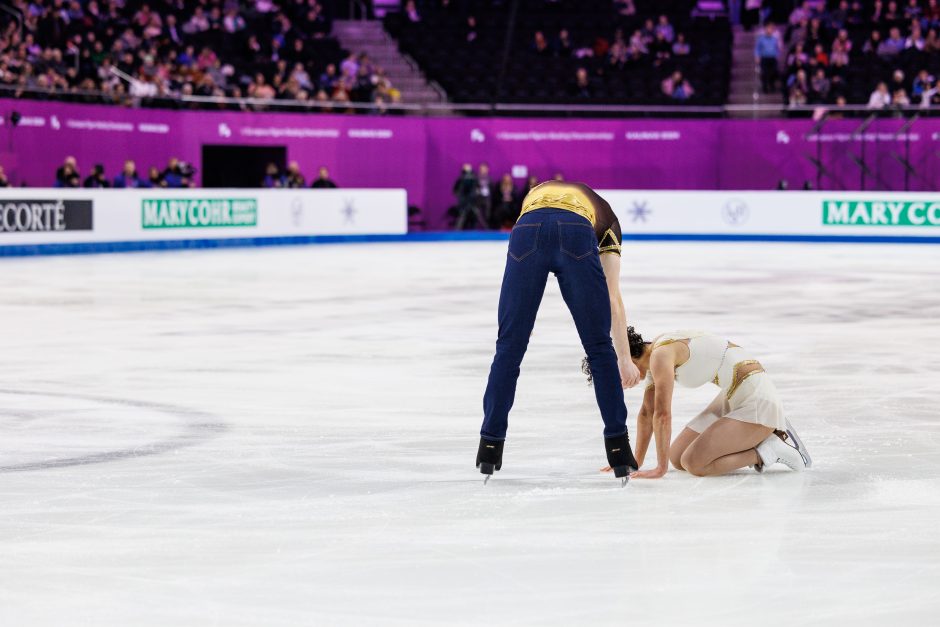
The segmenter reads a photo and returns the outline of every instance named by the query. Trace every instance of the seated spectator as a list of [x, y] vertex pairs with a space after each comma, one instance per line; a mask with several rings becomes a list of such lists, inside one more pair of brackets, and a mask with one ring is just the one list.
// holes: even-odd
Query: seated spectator
[[336, 183], [330, 178], [328, 170], [326, 166], [321, 166], [318, 172], [318, 176], [311, 185], [311, 188], [322, 189], [334, 189], [338, 187]]
[[921, 69], [915, 78], [912, 85], [911, 97], [914, 102], [923, 104], [923, 97], [926, 92], [929, 91], [936, 79], [931, 75], [927, 69]]
[[868, 109], [882, 109], [888, 107], [891, 102], [891, 95], [885, 82], [880, 82], [870, 96], [868, 104]]
[[466, 42], [471, 44], [476, 42], [478, 38], [477, 20], [475, 16], [471, 15], [467, 17], [466, 24], [466, 33], [465, 38]]
[[167, 186], [162, 173], [156, 166], [150, 166], [148, 173], [148, 179], [146, 187], [155, 188], [165, 188]]
[[580, 99], [590, 99], [593, 95], [593, 87], [590, 80], [587, 69], [583, 67], [579, 67], [576, 71], [575, 81], [571, 89], [571, 95]]
[[648, 53], [648, 48], [647, 43], [641, 31], [639, 30], [635, 30], [629, 41], [629, 46], [632, 51], [644, 55]]
[[131, 160], [126, 160], [123, 169], [119, 175], [115, 177], [113, 184], [113, 188], [139, 188], [144, 186], [137, 173], [135, 162]]
[[654, 66], [658, 68], [670, 60], [672, 55], [671, 50], [671, 46], [662, 33], [657, 33], [656, 37], [650, 48], [652, 54]]
[[625, 17], [632, 17], [636, 15], [637, 11], [634, 0], [613, 0], [614, 7], [618, 14]]
[[320, 90], [328, 93], [333, 91], [339, 78], [337, 74], [337, 68], [335, 64], [331, 63], [326, 66], [324, 72], [319, 76], [318, 86]]
[[104, 167], [102, 164], [96, 164], [93, 168], [92, 173], [83, 181], [83, 187], [88, 188], [111, 188], [111, 183], [106, 179]]
[[831, 82], [827, 76], [824, 68], [817, 68], [810, 83], [810, 101], [814, 104], [820, 104], [828, 102], [831, 88]]
[[674, 72], [661, 83], [661, 90], [663, 94], [675, 101], [686, 101], [694, 95], [694, 90], [691, 84], [683, 76], [682, 72], [678, 70]]
[[643, 26], [640, 31], [643, 39], [646, 45], [648, 46], [654, 41], [656, 32], [656, 28], [653, 19], [646, 19]]
[[286, 185], [286, 178], [280, 172], [279, 168], [275, 163], [271, 162], [266, 167], [265, 172], [265, 176], [262, 182], [262, 188], [275, 189], [284, 188]]
[[898, 23], [903, 19], [903, 14], [901, 13], [895, 0], [891, 0], [887, 3], [887, 7], [883, 13], [882, 20], [884, 23], [889, 25]]
[[869, 56], [874, 56], [878, 54], [878, 51], [883, 41], [879, 30], [873, 30], [863, 46], [862, 52]]
[[531, 47], [531, 51], [540, 56], [547, 56], [551, 54], [551, 50], [543, 32], [537, 30], [534, 35]]
[[787, 100], [789, 105], [802, 104], [807, 104], [809, 95], [811, 91], [811, 87], [808, 80], [805, 69], [800, 69], [788, 78], [787, 83]]
[[888, 89], [892, 94], [899, 90], [906, 90], [907, 83], [904, 71], [900, 69], [896, 69], [892, 74], [892, 76], [888, 84]]
[[557, 55], [564, 58], [572, 57], [575, 53], [575, 47], [568, 30], [564, 28], [562, 28], [559, 33], [555, 47]]
[[906, 50], [910, 50], [912, 49], [920, 51], [924, 50], [925, 42], [919, 22], [915, 21], [911, 23], [911, 31], [909, 36], [905, 39], [904, 48]]
[[808, 105], [808, 100], [806, 92], [799, 86], [792, 86], [788, 94], [788, 105], [792, 107], [803, 106]]
[[815, 48], [814, 46], [813, 60], [816, 64], [824, 66], [829, 66], [829, 57], [824, 48], [823, 44], [816, 44]]
[[404, 11], [407, 18], [409, 22], [413, 23], [417, 23], [421, 21], [421, 17], [417, 10], [416, 4], [414, 0], [408, 0], [405, 4]]
[[845, 44], [842, 40], [836, 39], [833, 43], [830, 56], [830, 62], [834, 64], [843, 65], [848, 65], [850, 60], [849, 49], [846, 49]]
[[672, 43], [675, 38], [675, 32], [673, 27], [669, 21], [668, 16], [664, 15], [660, 15], [654, 31], [654, 36], [658, 35], [662, 35], [663, 39], [670, 44]]
[[675, 57], [682, 57], [689, 56], [691, 52], [691, 47], [686, 40], [684, 33], [679, 32], [676, 36], [676, 40], [672, 46], [672, 52]]
[[892, 106], [901, 107], [911, 105], [910, 100], [905, 90], [903, 89], [899, 89], [894, 92], [891, 102]]
[[937, 28], [940, 24], [940, 0], [928, 0], [926, 9], [923, 15], [923, 19], [929, 28]]
[[804, 48], [804, 41], [798, 41], [793, 47], [791, 51], [787, 56], [787, 67], [788, 73], [793, 73], [798, 69], [807, 65], [809, 61], [809, 57]]
[[940, 37], [936, 28], [931, 28], [926, 37], [924, 49], [925, 53], [932, 54], [940, 53]]
[[883, 59], [891, 59], [897, 56], [904, 50], [905, 44], [905, 40], [901, 37], [899, 28], [894, 27], [889, 30], [889, 37], [880, 43], [877, 50], [877, 55]]
[[832, 28], [839, 30], [844, 29], [848, 23], [850, 9], [848, 0], [840, 0], [838, 6], [829, 13], [829, 22]]
[[286, 176], [284, 180], [284, 187], [298, 189], [307, 187], [306, 186], [305, 178], [301, 172], [299, 164], [297, 161], [291, 161], [288, 166]]

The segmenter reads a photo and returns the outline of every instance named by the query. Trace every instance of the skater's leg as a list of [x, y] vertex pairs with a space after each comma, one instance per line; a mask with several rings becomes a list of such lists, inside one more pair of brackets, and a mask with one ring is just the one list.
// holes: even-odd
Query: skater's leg
[[726, 395], [722, 390], [709, 405], [692, 420], [686, 426], [673, 442], [670, 448], [670, 461], [677, 470], [685, 470], [681, 460], [684, 453], [693, 442], [728, 411]]
[[773, 429], [763, 425], [745, 422], [729, 418], [721, 418], [709, 427], [686, 448], [680, 459], [681, 465], [692, 474], [698, 476], [711, 476], [724, 474], [737, 469], [762, 463], [755, 448], [773, 433]]
[[[586, 228], [576, 225], [558, 225], [565, 248], [560, 254], [556, 272], [563, 297], [572, 315], [591, 369], [596, 398], [605, 426], [604, 435], [608, 438], [625, 434], [627, 413], [616, 356], [610, 335], [611, 323], [611, 309], [606, 279], [596, 251], [596, 240], [591, 226], [585, 221]], [[586, 239], [582, 242], [578, 239], [582, 231]], [[578, 258], [586, 250], [591, 254]]]
[[681, 457], [685, 451], [701, 434], [686, 427], [680, 433], [671, 444], [669, 455], [673, 467], [680, 471], [685, 470], [681, 463]]
[[510, 238], [509, 251], [500, 295], [498, 315], [499, 325], [495, 356], [491, 368], [484, 398], [484, 419], [480, 435], [488, 440], [499, 441], [506, 437], [509, 412], [513, 404], [520, 367], [533, 328], [548, 276], [548, 269], [540, 239], [544, 234], [539, 211], [523, 217], [513, 230]]

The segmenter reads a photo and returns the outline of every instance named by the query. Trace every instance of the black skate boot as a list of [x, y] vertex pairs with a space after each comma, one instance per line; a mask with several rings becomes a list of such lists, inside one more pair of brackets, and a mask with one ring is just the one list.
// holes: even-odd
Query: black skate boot
[[481, 437], [476, 462], [476, 467], [480, 469], [481, 474], [486, 475], [484, 485], [495, 472], [501, 469], [504, 441], [492, 441]]
[[629, 478], [629, 474], [637, 470], [638, 465], [632, 452], [628, 437], [625, 433], [624, 435], [611, 438], [605, 438], [605, 446], [608, 463], [612, 469], [616, 477], [622, 479], [622, 486], [625, 486]]

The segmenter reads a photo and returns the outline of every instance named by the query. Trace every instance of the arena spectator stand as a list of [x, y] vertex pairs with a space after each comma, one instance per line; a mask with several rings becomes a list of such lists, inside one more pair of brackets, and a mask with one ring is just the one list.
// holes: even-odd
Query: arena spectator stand
[[[730, 78], [731, 50], [731, 28], [726, 18], [692, 18], [695, 0], [637, 0], [630, 2], [603, 0], [521, 0], [511, 39], [512, 44], [501, 89], [499, 83], [512, 2], [478, 2], [472, 10], [458, 0], [405, 1], [402, 12], [385, 15], [386, 29], [398, 39], [401, 50], [415, 59], [429, 78], [438, 82], [456, 103], [488, 102], [568, 104], [678, 104], [721, 105], [726, 102]], [[691, 88], [672, 89], [670, 78], [678, 70]]]
[[782, 37], [788, 46], [784, 62], [785, 80], [783, 86], [785, 100], [791, 104], [845, 104], [868, 105], [872, 110], [907, 104], [922, 106], [940, 104], [940, 93], [937, 78], [940, 74], [940, 2], [933, 0], [882, 1], [832, 0], [828, 2], [774, 2], [770, 17], [781, 22]]
[[348, 55], [331, 35], [330, 3], [319, 0], [248, 1], [218, 0], [185, 1], [181, 0], [116, 1], [15, 0], [0, 3], [0, 87], [0, 96], [130, 104], [146, 106], [195, 106], [194, 102], [180, 103], [180, 96], [252, 97], [264, 100], [291, 99], [316, 101], [355, 98], [355, 78], [329, 77], [330, 66], [338, 67]]

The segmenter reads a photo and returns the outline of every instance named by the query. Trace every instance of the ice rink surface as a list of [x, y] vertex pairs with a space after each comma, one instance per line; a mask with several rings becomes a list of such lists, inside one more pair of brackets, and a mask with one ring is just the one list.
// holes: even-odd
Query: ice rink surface
[[[505, 254], [504, 242], [333, 246], [0, 260], [4, 288], [0, 306], [0, 625], [122, 626], [445, 625], [936, 625], [940, 593], [940, 246], [628, 243], [622, 284], [631, 319], [647, 337], [676, 328], [699, 328], [726, 335], [758, 356], [774, 379], [816, 465], [807, 473], [741, 471], [731, 476], [699, 479], [673, 470], [662, 480], [620, 482], [597, 471], [605, 464], [600, 417], [579, 369], [582, 351], [554, 280], [550, 283], [523, 368], [502, 470], [485, 488], [474, 465], [485, 378], [494, 349], [496, 305]], [[677, 390], [674, 433], [715, 394], [713, 389]], [[640, 390], [627, 392], [633, 434]]]

